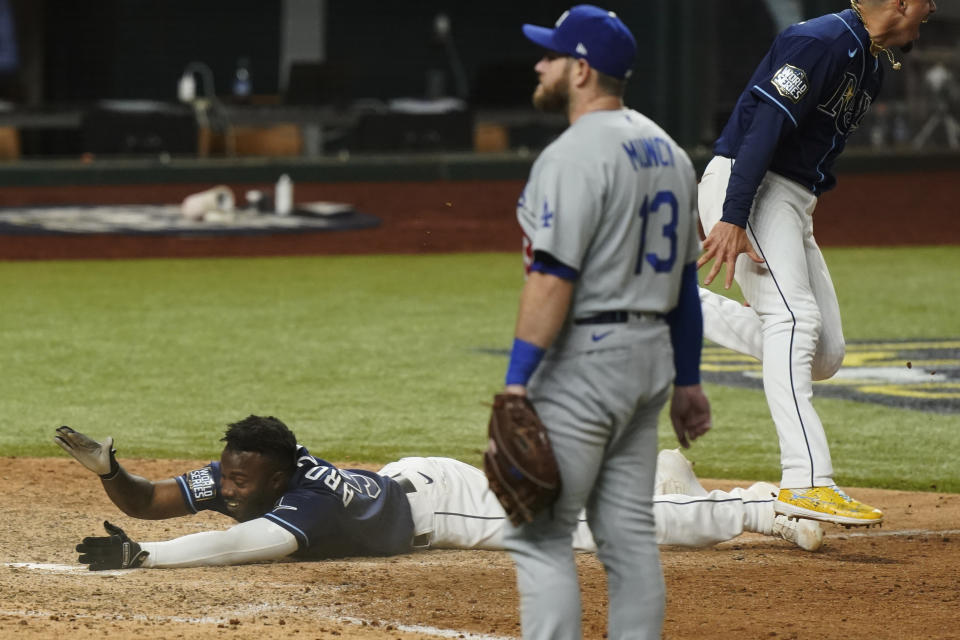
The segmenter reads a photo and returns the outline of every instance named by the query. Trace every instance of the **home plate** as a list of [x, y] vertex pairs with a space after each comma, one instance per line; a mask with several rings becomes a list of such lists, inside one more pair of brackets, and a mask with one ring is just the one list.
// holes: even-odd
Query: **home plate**
[[86, 565], [73, 565], [49, 563], [12, 563], [8, 562], [3, 564], [8, 567], [26, 569], [54, 573], [77, 574], [81, 573], [84, 574], [96, 573], [98, 575], [120, 575], [128, 573], [133, 570], [111, 570], [92, 572], [88, 569]]

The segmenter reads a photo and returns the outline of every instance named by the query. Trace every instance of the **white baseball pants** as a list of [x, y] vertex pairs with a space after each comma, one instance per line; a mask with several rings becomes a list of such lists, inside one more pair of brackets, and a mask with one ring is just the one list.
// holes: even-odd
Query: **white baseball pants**
[[[503, 550], [504, 511], [488, 486], [487, 479], [481, 470], [455, 459], [434, 457], [408, 457], [384, 466], [378, 473], [391, 477], [401, 474], [412, 482], [417, 491], [406, 495], [410, 501], [416, 536], [429, 534], [429, 548]], [[717, 490], [709, 492], [695, 488], [693, 495], [665, 494], [653, 497], [657, 544], [685, 546], [707, 546], [732, 539], [745, 531], [771, 534], [774, 515], [771, 496], [757, 496], [740, 487], [727, 492]], [[581, 512], [573, 537], [573, 546], [576, 551], [596, 552], [597, 547], [588, 527], [585, 514]]]
[[[748, 237], [765, 264], [755, 264], [744, 254], [737, 259], [735, 277], [750, 308], [701, 288], [705, 336], [714, 342], [761, 360], [765, 394], [780, 440], [783, 489], [833, 485], [833, 470], [824, 428], [812, 405], [812, 381], [832, 377], [841, 366], [845, 350], [839, 307], [827, 266], [813, 236], [812, 214], [818, 199], [799, 184], [768, 171], [758, 190], [747, 228]], [[698, 200], [701, 222], [707, 234], [720, 219], [733, 160], [716, 156], [708, 165], [700, 182]]]

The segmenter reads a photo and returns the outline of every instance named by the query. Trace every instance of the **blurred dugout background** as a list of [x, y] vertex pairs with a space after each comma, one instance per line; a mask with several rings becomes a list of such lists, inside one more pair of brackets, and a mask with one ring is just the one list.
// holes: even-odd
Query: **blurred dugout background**
[[[0, 156], [7, 159], [167, 154], [216, 158], [242, 155], [303, 156], [400, 151], [500, 151], [541, 148], [566, 126], [562, 117], [535, 113], [529, 103], [539, 51], [520, 34], [521, 23], [552, 24], [570, 2], [489, 0], [482, 4], [432, 0], [398, 3], [333, 0], [0, 0]], [[602, 5], [617, 12], [638, 36], [639, 54], [626, 102], [663, 124], [682, 144], [694, 150], [710, 147], [750, 74], [778, 30], [793, 21], [847, 8], [845, 0], [610, 0]], [[958, 148], [960, 129], [954, 119], [960, 106], [960, 6], [943, 1], [900, 73], [890, 72], [884, 94], [850, 144], [880, 150]]]

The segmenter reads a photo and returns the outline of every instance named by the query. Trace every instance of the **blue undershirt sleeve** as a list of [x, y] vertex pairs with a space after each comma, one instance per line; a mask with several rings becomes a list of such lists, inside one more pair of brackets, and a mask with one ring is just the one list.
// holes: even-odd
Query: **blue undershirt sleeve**
[[665, 316], [669, 326], [674, 355], [676, 375], [674, 385], [679, 386], [700, 384], [700, 366], [703, 335], [703, 321], [701, 305], [699, 296], [696, 263], [686, 264], [683, 270], [681, 287], [677, 306]]
[[769, 166], [777, 147], [787, 119], [783, 111], [761, 100], [756, 108], [750, 127], [744, 137], [737, 153], [727, 188], [721, 220], [745, 228], [757, 190]]

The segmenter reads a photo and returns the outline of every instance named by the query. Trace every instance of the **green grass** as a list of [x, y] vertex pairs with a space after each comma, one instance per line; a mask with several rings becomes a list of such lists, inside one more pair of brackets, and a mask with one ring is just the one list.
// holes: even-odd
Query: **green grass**
[[[478, 465], [485, 438], [488, 399], [500, 387], [506, 359], [493, 352], [509, 347], [522, 278], [519, 255], [471, 254], [461, 255], [0, 263], [3, 311], [0, 315], [0, 370], [4, 371], [0, 406], [0, 454], [27, 456], [61, 455], [51, 440], [54, 427], [66, 423], [95, 437], [115, 436], [121, 457], [209, 458], [218, 455], [224, 425], [254, 412], [281, 417], [311, 450], [330, 459], [381, 463], [405, 455], [446, 455]], [[957, 336], [955, 300], [960, 299], [960, 283], [949, 275], [960, 269], [956, 248], [931, 249], [831, 250], [827, 254], [843, 310], [848, 339]], [[960, 415], [933, 415], [825, 398], [816, 404], [828, 426], [838, 482], [851, 485], [960, 491], [960, 471], [946, 453], [960, 451]], [[761, 392], [710, 386], [716, 428], [689, 453], [702, 476], [778, 479], [777, 439]], [[674, 446], [671, 427], [661, 422], [661, 446]]]
[[[847, 340], [864, 340], [959, 337], [960, 279], [952, 276], [960, 271], [960, 250], [955, 247], [926, 247], [922, 248], [865, 248], [831, 249], [824, 252], [837, 291]], [[960, 492], [960, 473], [955, 462], [955, 452], [960, 451], [960, 414], [940, 415], [820, 397], [814, 403], [826, 427], [837, 482], [850, 485]], [[709, 477], [777, 480], [779, 473], [779, 447], [762, 392], [709, 385], [708, 390], [714, 409], [714, 430], [687, 456], [696, 461], [698, 474]], [[661, 445], [669, 445], [665, 423], [661, 425]], [[735, 284], [730, 297], [742, 298]], [[716, 280], [710, 289], [723, 291]]]
[[[912, 248], [850, 248], [825, 250], [824, 254], [834, 283], [841, 309], [845, 336], [848, 340], [957, 337], [960, 333], [960, 279], [956, 275], [960, 269], [960, 247], [943, 246]], [[729, 293], [722, 289], [723, 271], [709, 288], [743, 300], [735, 282]], [[701, 269], [701, 280], [706, 270]]]
[[62, 422], [97, 435], [115, 434], [124, 456], [209, 456], [217, 452], [223, 424], [253, 413], [273, 414], [285, 420], [305, 443], [331, 457], [378, 460], [427, 451], [462, 455], [483, 445], [477, 426], [484, 400], [499, 384], [502, 359], [472, 351], [508, 344], [512, 329], [511, 311], [520, 279], [518, 267], [510, 271], [503, 256], [419, 258], [377, 257], [361, 258], [14, 263], [0, 264], [0, 285], [7, 301], [0, 323], [0, 365], [6, 374], [0, 414], [0, 450], [11, 455], [44, 455], [54, 451], [47, 445], [52, 428]]

